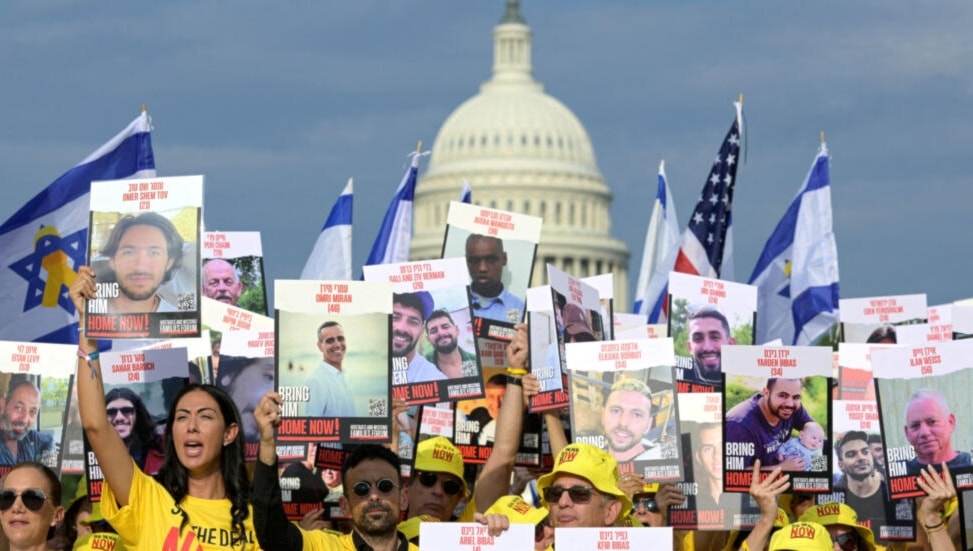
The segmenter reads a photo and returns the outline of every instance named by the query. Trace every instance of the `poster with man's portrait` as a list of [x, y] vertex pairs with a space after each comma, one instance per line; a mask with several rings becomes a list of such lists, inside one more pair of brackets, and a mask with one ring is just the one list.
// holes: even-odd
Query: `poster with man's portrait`
[[469, 278], [464, 257], [455, 257], [423, 261], [364, 266], [365, 281], [388, 281], [393, 288], [391, 345], [393, 395], [411, 405], [483, 397], [480, 357], [474, 335], [470, 307], [466, 292]]
[[[106, 411], [109, 422], [122, 439], [139, 469], [152, 477], [161, 469], [164, 459], [164, 441], [165, 423], [176, 394], [183, 388], [189, 373], [187, 351], [184, 347], [148, 350], [110, 351], [101, 354], [102, 377], [104, 382]], [[89, 495], [93, 501], [100, 501], [104, 477], [96, 458], [85, 438], [85, 474], [87, 479]]]
[[926, 294], [921, 294], [903, 295], [843, 299], [839, 299], [839, 312], [841, 327], [841, 341], [877, 344], [895, 344], [899, 342], [897, 331], [898, 326], [921, 323], [925, 323], [928, 312]]
[[831, 489], [831, 407], [832, 351], [829, 347], [806, 346], [749, 346], [732, 345], [723, 347], [725, 385], [723, 391], [724, 424], [725, 428], [724, 487], [726, 491], [749, 492], [753, 466], [758, 459], [763, 470], [780, 467], [790, 477], [791, 488], [797, 492], [822, 493]]
[[858, 523], [872, 530], [877, 541], [884, 545], [898, 541], [914, 541], [916, 536], [915, 529], [915, 501], [911, 499], [890, 500], [889, 486], [885, 478], [885, 457], [883, 448], [877, 401], [873, 400], [837, 400], [833, 401], [834, 425], [832, 435], [835, 470], [832, 493], [816, 495], [817, 504], [832, 502], [846, 503], [858, 513]]
[[5, 475], [13, 465], [27, 461], [39, 462], [60, 473], [69, 395], [69, 384], [77, 364], [76, 345], [24, 342], [0, 341], [0, 413], [0, 437], [3, 441], [0, 447], [0, 476]]
[[97, 289], [95, 298], [86, 301], [84, 333], [87, 338], [126, 339], [198, 337], [200, 332], [199, 283], [201, 213], [203, 189], [203, 176], [176, 177], [104, 181], [92, 182], [91, 188], [88, 257], [95, 274]]
[[388, 282], [277, 280], [275, 284], [276, 362], [276, 389], [283, 399], [282, 423], [278, 428], [278, 455], [290, 459], [306, 457], [309, 442], [383, 443], [391, 441], [391, 357], [390, 352], [392, 289]]
[[722, 387], [723, 362], [722, 348], [727, 345], [754, 345], [753, 339], [757, 306], [757, 288], [749, 285], [679, 273], [671, 272], [669, 282], [669, 335], [674, 341], [679, 392], [716, 392]]
[[265, 285], [261, 237], [259, 232], [204, 232], [201, 251], [202, 265], [200, 276], [202, 296], [264, 316], [268, 316], [266, 285]]
[[683, 475], [679, 437], [679, 418], [676, 406], [672, 340], [664, 339], [570, 343], [566, 344], [567, 370], [569, 385], [572, 441], [591, 444], [608, 452], [617, 460], [621, 474], [634, 473], [643, 476], [647, 483], [681, 480]]
[[523, 321], [526, 313], [525, 300], [534, 264], [534, 259], [541, 232], [542, 218], [451, 201], [447, 217], [447, 223], [442, 258], [465, 257], [470, 281], [468, 296], [473, 319], [475, 337], [509, 342], [513, 336], [513, 325]]
[[227, 392], [236, 405], [241, 415], [241, 428], [245, 442], [244, 454], [246, 461], [251, 462], [257, 460], [260, 436], [254, 413], [264, 394], [275, 389], [275, 339], [274, 332], [244, 331], [229, 331], [222, 334], [219, 368], [213, 379], [215, 385]]
[[569, 404], [569, 397], [563, 390], [566, 386], [566, 375], [563, 369], [563, 341], [559, 341], [559, 332], [563, 334], [563, 323], [557, 323], [561, 312], [555, 313], [550, 286], [541, 286], [528, 289], [528, 328], [529, 336], [530, 370], [537, 378], [540, 385], [540, 393], [531, 396], [528, 406], [531, 412], [538, 412], [565, 407]]
[[898, 346], [872, 352], [872, 362], [884, 444], [886, 474], [892, 499], [923, 496], [923, 491], [915, 481], [921, 470], [931, 466], [939, 472], [946, 462], [958, 490], [973, 489], [973, 461], [970, 454], [973, 449], [973, 433], [965, 420], [973, 419], [973, 411], [968, 392], [973, 386], [973, 341], [963, 340], [908, 346]]
[[677, 398], [680, 415], [683, 462], [686, 475], [683, 487], [687, 498], [685, 503], [668, 508], [668, 525], [674, 529], [691, 530], [738, 530], [751, 528], [759, 516], [759, 509], [747, 494], [723, 492], [723, 459], [724, 455], [722, 419], [723, 413], [721, 393], [678, 393]]

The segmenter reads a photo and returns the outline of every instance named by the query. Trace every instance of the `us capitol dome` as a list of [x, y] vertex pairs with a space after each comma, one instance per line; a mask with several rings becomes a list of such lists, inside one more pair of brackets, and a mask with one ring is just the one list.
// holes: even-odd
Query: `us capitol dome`
[[414, 205], [414, 234], [410, 245], [413, 260], [440, 258], [448, 203], [458, 200], [465, 179], [471, 183], [474, 204], [543, 218], [542, 235], [532, 273], [531, 286], [547, 284], [546, 263], [579, 277], [613, 272], [615, 308], [619, 311], [628, 311], [628, 247], [611, 235], [610, 207], [613, 196], [598, 168], [593, 148], [584, 126], [566, 105], [544, 92], [542, 84], [532, 77], [531, 50], [531, 30], [521, 15], [518, 0], [507, 0], [505, 15], [493, 31], [494, 57], [492, 78], [481, 85], [479, 93], [465, 101], [450, 114], [436, 135], [427, 171], [419, 178]]

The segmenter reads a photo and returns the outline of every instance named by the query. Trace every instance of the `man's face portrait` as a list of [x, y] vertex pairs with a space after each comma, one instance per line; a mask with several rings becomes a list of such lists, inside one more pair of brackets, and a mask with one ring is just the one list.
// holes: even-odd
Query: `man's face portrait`
[[943, 461], [950, 458], [940, 458], [939, 456], [947, 453], [952, 449], [951, 437], [956, 425], [955, 415], [951, 413], [947, 414], [938, 400], [931, 396], [915, 398], [909, 403], [906, 412], [905, 436], [913, 447], [921, 464], [926, 464]]
[[632, 390], [615, 390], [609, 394], [602, 412], [602, 425], [611, 452], [624, 452], [640, 444], [642, 439], [652, 427], [651, 404], [650, 399], [640, 392]]
[[722, 454], [723, 444], [722, 427], [719, 425], [709, 425], [699, 431], [700, 443], [699, 449], [694, 452], [694, 457], [702, 469], [703, 472], [709, 479], [722, 482], [723, 474], [723, 467]]
[[423, 330], [423, 316], [421, 312], [414, 308], [396, 302], [393, 306], [392, 331], [392, 352], [395, 357], [406, 356], [415, 349]]
[[235, 306], [242, 292], [242, 285], [237, 276], [235, 268], [227, 261], [220, 259], [207, 260], [203, 267], [202, 292], [206, 297]]
[[115, 255], [108, 261], [114, 273], [121, 292], [131, 300], [146, 300], [154, 296], [162, 284], [167, 272], [174, 265], [174, 260], [169, 257], [166, 237], [160, 229], [149, 225], [134, 225], [127, 228], [121, 238]]
[[113, 426], [120, 437], [125, 440], [132, 436], [137, 415], [135, 406], [130, 400], [123, 398], [118, 398], [113, 400], [106, 405], [106, 410], [109, 422]]
[[486, 407], [492, 419], [497, 419], [499, 414], [500, 406], [502, 405], [503, 399], [506, 389], [504, 385], [488, 382], [484, 388]]
[[501, 277], [504, 267], [507, 263], [507, 254], [502, 251], [501, 242], [495, 238], [486, 237], [482, 238], [474, 238], [468, 241], [466, 249], [466, 259], [473, 290], [479, 294], [484, 294], [488, 296], [496, 296], [502, 289]]
[[328, 363], [337, 367], [341, 367], [346, 351], [346, 341], [343, 329], [340, 325], [334, 325], [320, 329], [317, 347], [322, 353], [323, 360]]
[[2, 416], [0, 416], [0, 426], [5, 440], [21, 440], [34, 428], [39, 410], [39, 394], [36, 388], [29, 384], [22, 384], [14, 390], [9, 399], [4, 403]]
[[801, 394], [802, 388], [801, 381], [796, 379], [777, 379], [774, 383], [772, 387], [769, 386], [764, 389], [764, 394], [770, 414], [778, 418], [784, 420], [790, 419], [793, 414], [801, 407]]
[[864, 480], [871, 476], [875, 469], [874, 460], [869, 446], [867, 442], [863, 440], [850, 440], [842, 443], [841, 449], [839, 453], [839, 462], [838, 464], [840, 471], [850, 478], [859, 481]]
[[689, 337], [687, 346], [690, 353], [699, 367], [701, 374], [710, 379], [716, 378], [721, 372], [721, 349], [724, 344], [735, 344], [735, 339], [729, 337], [721, 320], [713, 317], [700, 317], [690, 320], [688, 329]]
[[452, 323], [448, 317], [444, 316], [440, 316], [429, 320], [426, 325], [427, 338], [439, 353], [448, 354], [453, 352], [458, 347], [458, 338], [459, 330], [457, 326]]
[[884, 447], [882, 442], [873, 442], [869, 445], [876, 468], [884, 468], [885, 464], [884, 451]]

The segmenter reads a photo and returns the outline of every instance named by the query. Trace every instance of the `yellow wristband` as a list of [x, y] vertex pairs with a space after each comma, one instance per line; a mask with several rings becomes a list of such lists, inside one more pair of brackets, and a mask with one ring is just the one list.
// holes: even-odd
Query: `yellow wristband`
[[509, 365], [506, 369], [506, 374], [514, 376], [522, 376], [527, 374], [529, 372], [524, 368], [516, 368]]

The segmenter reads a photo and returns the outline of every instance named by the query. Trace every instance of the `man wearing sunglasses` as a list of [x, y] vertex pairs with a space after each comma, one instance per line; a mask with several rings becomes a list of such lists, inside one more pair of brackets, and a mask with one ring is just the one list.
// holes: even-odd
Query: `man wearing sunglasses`
[[603, 527], [613, 525], [618, 518], [626, 515], [631, 511], [632, 501], [618, 486], [620, 475], [617, 462], [608, 452], [589, 444], [575, 443], [564, 447], [557, 455], [553, 470], [538, 480], [538, 488], [542, 497], [542, 502], [550, 511], [549, 519], [553, 527]]
[[282, 400], [276, 392], [267, 392], [254, 412], [260, 434], [260, 444], [258, 460], [254, 468], [252, 499], [255, 533], [262, 549], [270, 551], [288, 551], [330, 549], [403, 551], [418, 550], [397, 530], [402, 508], [407, 498], [407, 491], [402, 488], [400, 476], [400, 461], [396, 455], [383, 446], [368, 444], [355, 447], [346, 458], [342, 466], [343, 494], [339, 501], [342, 512], [352, 517], [352, 533], [341, 536], [319, 530], [304, 530], [289, 522], [283, 509], [282, 496], [277, 466], [275, 426], [280, 420]]
[[38, 432], [35, 428], [40, 407], [40, 391], [29, 379], [21, 375], [14, 375], [9, 381], [7, 393], [0, 404], [0, 437], [4, 445], [0, 446], [0, 465], [13, 465], [27, 461], [36, 461], [46, 463], [56, 455], [56, 447], [50, 435]]
[[813, 522], [825, 526], [829, 533], [836, 550], [849, 551], [876, 551], [873, 533], [870, 529], [858, 524], [858, 516], [855, 510], [846, 504], [835, 502], [828, 502], [807, 508], [799, 520], [806, 522]]
[[322, 361], [314, 372], [307, 380], [309, 395], [306, 412], [308, 416], [337, 417], [355, 417], [353, 395], [347, 386], [343, 364], [346, 351], [346, 338], [342, 327], [337, 321], [326, 321], [317, 329], [317, 346], [322, 355]]

